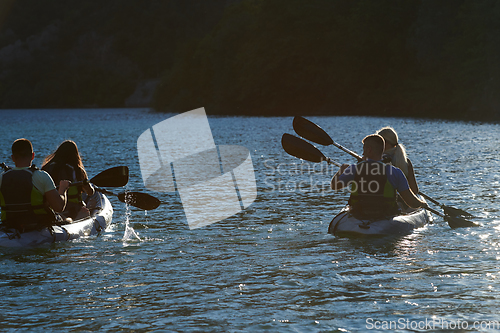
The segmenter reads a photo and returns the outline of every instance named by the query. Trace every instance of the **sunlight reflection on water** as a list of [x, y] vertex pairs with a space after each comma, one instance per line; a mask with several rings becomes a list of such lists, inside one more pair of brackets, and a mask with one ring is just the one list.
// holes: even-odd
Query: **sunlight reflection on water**
[[[17, 111], [22, 121], [12, 113], [2, 113], [4, 125], [1, 161], [9, 161], [11, 141], [19, 137], [28, 137], [36, 148], [36, 165], [64, 139], [73, 139], [78, 143], [89, 177], [115, 165], [128, 165], [130, 169], [129, 191], [145, 191], [166, 203], [147, 213], [111, 198], [114, 208], [113, 225], [100, 237], [24, 251], [0, 250], [0, 288], [2, 323], [4, 330], [67, 330], [270, 331], [366, 331], [366, 318], [424, 320], [432, 317], [450, 320], [492, 320], [496, 318], [499, 301], [500, 216], [497, 197], [500, 182], [498, 148], [500, 132], [496, 124], [435, 121], [407, 119], [350, 117], [311, 117], [341, 144], [360, 153], [362, 137], [386, 125], [395, 127], [414, 164], [420, 189], [440, 202], [467, 210], [476, 216], [473, 220], [483, 225], [479, 228], [451, 230], [442, 218], [408, 236], [396, 239], [365, 240], [336, 238], [326, 233], [330, 220], [346, 202], [348, 194], [319, 190], [311, 184], [327, 183], [335, 169], [303, 174], [289, 174], [289, 168], [301, 162], [282, 151], [279, 140], [284, 132], [293, 133], [292, 118], [208, 117], [216, 145], [243, 145], [250, 151], [256, 174], [258, 197], [249, 208], [221, 222], [195, 230], [189, 230], [178, 194], [149, 192], [143, 187], [135, 143], [141, 132], [172, 115], [150, 113], [146, 110]], [[325, 154], [339, 162], [353, 163], [353, 158], [333, 147], [319, 147]], [[60, 117], [62, 111], [73, 117]], [[301, 188], [292, 186], [302, 180]], [[275, 168], [282, 164], [281, 174]]]

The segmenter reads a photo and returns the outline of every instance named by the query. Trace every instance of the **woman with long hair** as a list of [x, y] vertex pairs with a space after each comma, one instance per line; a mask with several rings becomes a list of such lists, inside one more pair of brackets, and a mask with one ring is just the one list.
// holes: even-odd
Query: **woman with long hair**
[[414, 194], [418, 194], [419, 192], [418, 186], [416, 180], [412, 163], [407, 156], [405, 147], [400, 143], [398, 136], [395, 130], [392, 127], [388, 126], [380, 129], [375, 133], [380, 135], [384, 138], [385, 142], [385, 146], [384, 155], [390, 158], [390, 162], [393, 166], [397, 167], [402, 170], [408, 181], [410, 188]]
[[85, 192], [88, 196], [93, 195], [94, 190], [88, 182], [87, 174], [83, 165], [76, 143], [71, 140], [64, 140], [54, 152], [46, 157], [41, 168], [50, 174], [56, 184], [61, 180], [68, 180], [76, 184], [69, 185], [68, 194], [68, 201], [63, 215], [75, 220], [89, 216], [90, 214], [82, 198], [82, 193]]

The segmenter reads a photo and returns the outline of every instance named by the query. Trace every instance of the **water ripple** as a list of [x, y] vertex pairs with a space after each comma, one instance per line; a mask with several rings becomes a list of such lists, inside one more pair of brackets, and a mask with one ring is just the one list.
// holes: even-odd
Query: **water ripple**
[[[347, 194], [328, 191], [328, 181], [336, 169], [313, 167], [289, 156], [279, 147], [282, 132], [294, 133], [290, 118], [210, 117], [209, 122], [217, 144], [242, 144], [250, 150], [255, 168], [259, 196], [250, 208], [223, 221], [197, 230], [189, 230], [180, 199], [175, 193], [151, 193], [166, 203], [156, 210], [148, 212], [126, 207], [115, 198], [111, 198], [115, 209], [112, 226], [102, 236], [87, 238], [65, 244], [54, 244], [38, 249], [0, 251], [0, 307], [3, 331], [104, 331], [251, 332], [255, 331], [284, 332], [367, 331], [367, 320], [417, 322], [428, 319], [468, 322], [496, 320], [499, 304], [500, 217], [497, 195], [500, 190], [499, 159], [497, 152], [498, 125], [406, 119], [350, 117], [311, 117], [340, 143], [360, 153], [362, 137], [386, 125], [395, 127], [414, 164], [421, 189], [442, 203], [467, 210], [475, 215], [473, 220], [483, 225], [479, 228], [451, 230], [440, 217], [434, 223], [406, 237], [369, 240], [341, 239], [325, 234], [331, 219], [347, 200]], [[32, 111], [20, 111], [21, 119], [5, 112], [3, 160], [8, 162], [10, 153], [7, 144], [18, 137], [29, 137], [35, 145], [38, 163], [63, 139], [72, 138], [79, 144], [89, 174], [94, 175], [108, 167], [125, 164], [130, 167], [131, 179], [126, 188], [145, 192], [135, 150], [137, 137], [146, 129], [169, 116], [142, 110], [45, 110], [43, 114]], [[351, 157], [332, 147], [321, 147], [325, 154], [341, 162], [354, 162]], [[80, 124], [72, 133], [60, 130], [76, 122]], [[53, 119], [60, 119], [60, 126], [54, 126]], [[50, 136], [46, 135], [47, 128], [54, 128]], [[404, 326], [400, 332], [415, 330]]]

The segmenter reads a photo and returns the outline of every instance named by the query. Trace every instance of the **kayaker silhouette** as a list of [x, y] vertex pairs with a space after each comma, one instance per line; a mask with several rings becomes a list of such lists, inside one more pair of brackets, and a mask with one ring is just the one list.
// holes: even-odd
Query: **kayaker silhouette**
[[362, 140], [363, 146], [363, 159], [360, 163], [351, 165], [343, 164], [331, 180], [331, 189], [338, 190], [345, 188], [348, 184], [352, 186], [349, 204], [353, 213], [361, 217], [365, 216], [371, 218], [383, 216], [394, 215], [397, 211], [396, 192], [398, 192], [404, 201], [412, 208], [426, 207], [428, 205], [416, 196], [409, 187], [408, 181], [401, 170], [389, 164], [382, 163], [382, 155], [384, 151], [385, 142], [382, 136], [374, 134], [366, 137]]
[[43, 227], [49, 226], [54, 224], [59, 216], [53, 212], [63, 212], [67, 201], [67, 193], [70, 183], [68, 180], [61, 180], [57, 190], [52, 179], [48, 173], [37, 168], [31, 164], [35, 156], [31, 142], [24, 138], [16, 140], [12, 146], [12, 159], [15, 163], [15, 167], [8, 170], [0, 175], [0, 193], [2, 204], [2, 226], [19, 230], [20, 232], [37, 229]]

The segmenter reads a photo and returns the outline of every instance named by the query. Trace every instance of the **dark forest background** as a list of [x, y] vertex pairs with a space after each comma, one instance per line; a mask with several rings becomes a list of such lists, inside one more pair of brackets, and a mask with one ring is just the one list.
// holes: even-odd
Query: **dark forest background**
[[150, 0], [3, 0], [0, 5], [0, 108], [58, 108], [150, 106], [160, 111], [183, 112], [204, 106], [209, 114], [286, 115], [302, 114], [404, 116], [488, 120], [500, 120], [500, 1], [488, 0]]

